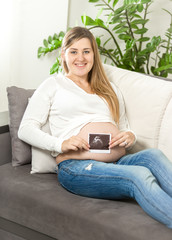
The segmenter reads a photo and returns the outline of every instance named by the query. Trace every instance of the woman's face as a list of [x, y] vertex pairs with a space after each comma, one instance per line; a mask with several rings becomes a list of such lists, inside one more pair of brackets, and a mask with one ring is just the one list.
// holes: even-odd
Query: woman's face
[[74, 79], [82, 78], [87, 80], [88, 74], [92, 68], [94, 63], [94, 55], [92, 47], [89, 39], [87, 38], [83, 38], [73, 43], [62, 55], [63, 60], [65, 60], [69, 71], [67, 75], [67, 77]]

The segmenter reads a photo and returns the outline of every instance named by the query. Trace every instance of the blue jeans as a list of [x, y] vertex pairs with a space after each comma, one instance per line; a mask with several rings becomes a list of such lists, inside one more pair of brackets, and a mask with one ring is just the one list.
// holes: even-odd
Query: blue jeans
[[69, 191], [76, 194], [88, 197], [108, 199], [118, 199], [131, 198], [135, 199], [145, 212], [157, 220], [172, 228], [172, 164], [160, 150], [154, 149], [149, 149], [138, 152], [138, 153], [126, 155], [121, 158], [115, 163], [106, 163], [93, 160], [67, 160], [60, 163], [58, 167], [58, 178], [61, 185]]

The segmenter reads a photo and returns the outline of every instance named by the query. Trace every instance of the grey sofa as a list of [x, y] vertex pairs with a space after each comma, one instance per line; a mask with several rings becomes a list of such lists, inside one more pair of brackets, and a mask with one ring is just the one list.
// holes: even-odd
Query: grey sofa
[[[17, 128], [11, 121], [12, 115], [10, 115], [10, 125], [0, 127], [0, 240], [48, 240], [52, 239], [65, 240], [155, 240], [172, 240], [172, 230], [148, 216], [135, 201], [130, 199], [114, 201], [110, 200], [95, 199], [78, 196], [71, 193], [62, 188], [58, 182], [56, 173], [43, 173], [30, 174], [31, 164], [29, 161], [24, 164], [18, 165], [13, 163], [14, 153], [14, 144], [19, 140], [14, 138], [14, 132], [17, 132]], [[15, 112], [24, 98], [18, 93], [16, 99], [12, 98], [15, 103]], [[32, 91], [28, 94], [32, 95]], [[138, 141], [140, 140], [138, 133]]]

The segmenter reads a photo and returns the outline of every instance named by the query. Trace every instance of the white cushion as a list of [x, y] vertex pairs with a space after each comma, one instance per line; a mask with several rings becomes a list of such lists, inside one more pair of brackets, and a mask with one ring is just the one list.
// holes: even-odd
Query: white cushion
[[[170, 112], [172, 115], [172, 104], [166, 109], [170, 100], [172, 96], [172, 82], [165, 81], [157, 78], [134, 72], [114, 67], [105, 64], [105, 71], [109, 80], [113, 82], [118, 86], [121, 91], [123, 95], [126, 107], [126, 111], [130, 125], [131, 129], [136, 133], [137, 137], [137, 141], [135, 145], [132, 149], [132, 153], [146, 148], [157, 148], [162, 149], [167, 156], [172, 158], [170, 154], [170, 144], [172, 141], [172, 136], [168, 133], [172, 128], [172, 124], [170, 120]], [[165, 139], [168, 134], [168, 146], [165, 142]], [[164, 124], [161, 126], [162, 122]], [[166, 113], [164, 117], [165, 111]]]
[[[55, 173], [55, 169], [57, 165], [54, 157], [51, 156], [51, 152], [34, 147], [32, 147], [32, 156], [31, 169], [31, 173]], [[47, 120], [47, 122], [42, 128], [43, 131], [48, 133], [50, 134], [49, 122]]]
[[172, 160], [172, 127], [172, 97], [171, 97], [166, 109], [165, 108], [164, 116], [162, 120], [162, 122], [159, 137], [158, 148], [162, 150], [166, 155], [169, 159], [171, 162]]

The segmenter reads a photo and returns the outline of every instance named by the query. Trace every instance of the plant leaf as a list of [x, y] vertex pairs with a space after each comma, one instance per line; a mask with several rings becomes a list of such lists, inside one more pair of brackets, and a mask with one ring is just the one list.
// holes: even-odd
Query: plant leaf
[[37, 56], [39, 59], [42, 55], [43, 53], [43, 49], [45, 48], [40, 47], [38, 49]]
[[142, 19], [138, 19], [134, 20], [130, 23], [133, 24], [144, 24], [148, 22], [150, 20], [146, 19], [148, 20]]
[[141, 16], [135, 13], [131, 15], [136, 18], [141, 18]]
[[148, 37], [143, 37], [137, 40], [137, 41], [141, 42], [145, 42], [150, 40], [150, 38]]
[[153, 0], [141, 0], [142, 5], [143, 4], [149, 3]]
[[81, 16], [81, 19], [84, 25], [87, 26], [93, 26], [97, 25], [95, 21], [90, 17], [88, 16], [85, 15]]
[[144, 8], [143, 4], [138, 4], [137, 7], [138, 12], [142, 12]]
[[105, 47], [105, 46], [111, 39], [111, 37], [109, 38], [104, 42], [103, 47]]
[[48, 42], [51, 43], [53, 39], [52, 38], [50, 35], [48, 38]]
[[113, 29], [113, 31], [118, 29], [122, 27], [127, 23], [125, 22], [124, 22], [117, 24]]
[[166, 70], [167, 70], [172, 68], [172, 64], [167, 64], [169, 65], [162, 66], [154, 70], [160, 72]]
[[136, 30], [133, 32], [136, 34], [143, 34], [147, 32], [149, 30], [147, 28], [144, 28]]
[[124, 27], [119, 29], [115, 32], [118, 34], [119, 33], [127, 32], [127, 31], [129, 28], [128, 27]]
[[95, 25], [101, 26], [106, 28], [105, 24], [104, 24], [103, 20], [99, 19], [96, 19], [95, 22], [94, 26]]
[[43, 41], [44, 46], [47, 47], [48, 47], [48, 42], [45, 38]]
[[100, 37], [96, 37], [96, 40], [98, 47], [101, 45], [101, 41]]
[[53, 65], [50, 70], [50, 74], [53, 74], [57, 72], [61, 72], [62, 70], [61, 64], [60, 63], [59, 58], [56, 58], [56, 61]]
[[58, 40], [58, 35], [55, 33], [53, 36], [53, 40]]
[[103, 11], [103, 8], [101, 8], [98, 12], [97, 16], [96, 17], [97, 20], [101, 15]]
[[120, 34], [118, 35], [119, 39], [124, 40], [132, 39], [131, 38], [131, 36], [126, 34]]
[[89, 0], [89, 2], [94, 3], [100, 1], [98, 0]]
[[113, 8], [114, 8], [116, 4], [117, 4], [119, 0], [114, 0], [113, 3]]

